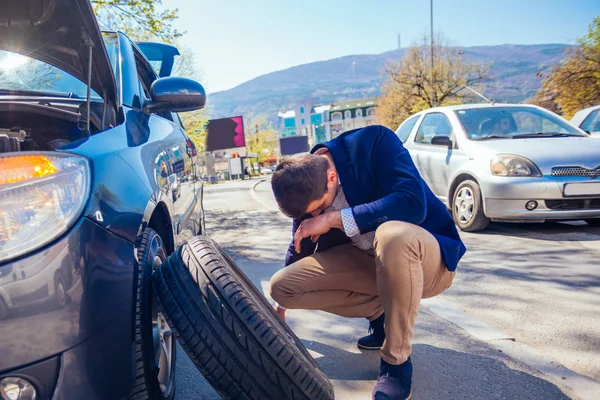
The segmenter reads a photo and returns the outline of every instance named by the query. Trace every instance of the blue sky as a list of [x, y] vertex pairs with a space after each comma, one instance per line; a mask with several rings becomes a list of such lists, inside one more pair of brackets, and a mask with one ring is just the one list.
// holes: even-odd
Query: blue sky
[[[180, 9], [180, 16], [176, 23], [177, 29], [187, 32], [180, 42], [195, 52], [198, 66], [203, 70], [203, 82], [209, 92], [228, 89], [255, 77], [301, 64], [353, 54], [379, 53], [397, 48], [397, 34], [401, 35], [402, 48], [410, 45], [429, 31], [429, 0], [309, 0], [297, 1], [275, 0], [163, 0], [163, 7]], [[453, 45], [462, 46], [506, 44], [574, 43], [577, 38], [585, 33], [594, 16], [600, 15], [600, 0], [434, 0], [434, 30], [443, 32]]]

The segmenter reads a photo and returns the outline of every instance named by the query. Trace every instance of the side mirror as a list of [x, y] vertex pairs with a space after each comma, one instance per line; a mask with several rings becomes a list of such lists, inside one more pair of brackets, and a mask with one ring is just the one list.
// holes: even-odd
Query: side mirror
[[169, 111], [176, 112], [180, 112], [191, 111], [203, 108], [206, 103], [206, 94], [205, 90], [201, 84], [193, 80], [180, 77], [165, 77], [155, 80], [150, 89], [150, 93], [151, 101], [145, 103], [143, 108], [145, 113], [153, 113]]
[[431, 138], [431, 144], [437, 146], [443, 146], [451, 148], [453, 147], [453, 143], [449, 136], [443, 135], [436, 135]]

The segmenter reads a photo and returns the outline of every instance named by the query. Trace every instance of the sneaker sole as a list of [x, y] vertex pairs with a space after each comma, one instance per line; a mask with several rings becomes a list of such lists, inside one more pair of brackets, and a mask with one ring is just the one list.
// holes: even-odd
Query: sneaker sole
[[370, 350], [380, 350], [382, 346], [374, 347], [370, 347], [362, 345], [357, 343], [357, 347], [361, 349]]

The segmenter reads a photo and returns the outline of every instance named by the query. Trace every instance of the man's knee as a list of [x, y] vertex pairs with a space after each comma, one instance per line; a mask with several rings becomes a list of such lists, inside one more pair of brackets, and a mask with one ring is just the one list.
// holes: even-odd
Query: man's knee
[[270, 281], [270, 294], [271, 298], [281, 305], [285, 307], [287, 298], [289, 297], [290, 291], [286, 283], [286, 277], [285, 268], [275, 273], [272, 277]]
[[302, 283], [302, 270], [311, 265], [309, 258], [304, 258], [276, 272], [272, 277], [270, 281], [270, 296], [280, 305], [287, 308], [293, 308], [292, 300], [303, 294]]

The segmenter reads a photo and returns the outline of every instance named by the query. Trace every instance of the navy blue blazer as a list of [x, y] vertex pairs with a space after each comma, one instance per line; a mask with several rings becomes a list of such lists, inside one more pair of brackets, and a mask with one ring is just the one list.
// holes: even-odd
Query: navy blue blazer
[[[390, 220], [404, 221], [420, 226], [430, 232], [439, 243], [443, 259], [449, 271], [454, 271], [460, 259], [466, 251], [453, 220], [446, 207], [431, 191], [418, 172], [409, 154], [393, 131], [383, 126], [376, 125], [346, 132], [334, 139], [317, 145], [312, 149], [311, 153], [325, 146], [332, 157], [346, 197], [361, 233], [373, 231], [383, 223]], [[320, 237], [315, 244], [308, 237], [302, 241], [300, 254], [296, 252], [292, 241], [288, 249], [286, 260], [286, 266], [311, 254], [351, 241], [342, 230], [333, 229]], [[293, 234], [303, 219], [312, 217], [308, 214], [293, 221]]]

